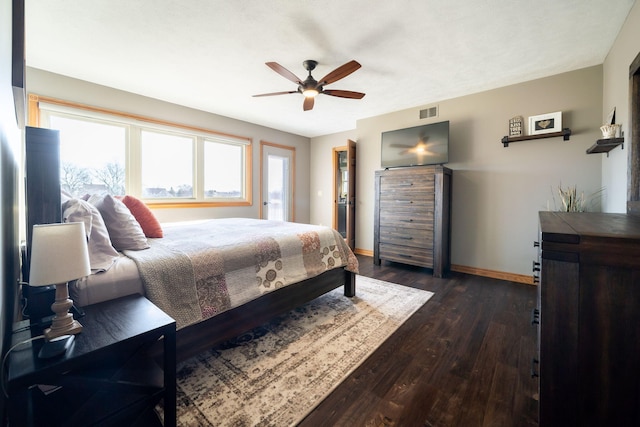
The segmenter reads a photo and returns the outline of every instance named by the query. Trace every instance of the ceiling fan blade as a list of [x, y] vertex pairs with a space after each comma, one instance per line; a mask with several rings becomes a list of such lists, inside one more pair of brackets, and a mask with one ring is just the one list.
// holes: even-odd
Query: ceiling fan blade
[[301, 80], [294, 74], [279, 64], [275, 62], [268, 62], [265, 64], [282, 76], [293, 82], [298, 84], [302, 84]]
[[345, 98], [360, 99], [364, 97], [365, 95], [364, 93], [351, 91], [339, 90], [325, 90], [321, 93], [328, 95]]
[[314, 97], [305, 97], [303, 104], [303, 110], [306, 111], [310, 110], [313, 108], [314, 104]]
[[281, 91], [283, 92], [266, 93], [262, 94], [252, 95], [254, 97], [262, 97], [267, 96], [282, 95], [287, 94], [298, 93], [298, 91]]
[[362, 67], [357, 61], [353, 60], [339, 67], [325, 76], [325, 77], [319, 80], [318, 81], [320, 85], [324, 85], [332, 83], [345, 77]]

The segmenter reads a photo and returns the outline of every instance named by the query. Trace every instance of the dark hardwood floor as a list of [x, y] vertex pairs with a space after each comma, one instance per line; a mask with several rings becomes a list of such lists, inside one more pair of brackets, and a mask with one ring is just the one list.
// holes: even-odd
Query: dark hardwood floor
[[458, 273], [449, 273], [443, 280], [432, 277], [430, 270], [386, 262], [376, 267], [370, 257], [359, 256], [361, 275], [431, 291], [436, 294], [406, 322], [302, 422], [299, 426], [465, 426], [537, 426], [537, 379], [531, 378], [531, 363], [535, 350], [535, 329], [531, 324], [530, 315], [535, 303], [536, 291], [534, 286], [503, 281]]

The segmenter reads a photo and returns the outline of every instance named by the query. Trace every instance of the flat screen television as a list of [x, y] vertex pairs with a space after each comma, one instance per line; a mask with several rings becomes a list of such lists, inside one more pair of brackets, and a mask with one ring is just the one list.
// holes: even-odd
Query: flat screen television
[[448, 163], [449, 129], [449, 121], [443, 121], [409, 128], [383, 132], [381, 139], [381, 168], [388, 168], [414, 166], [443, 164]]

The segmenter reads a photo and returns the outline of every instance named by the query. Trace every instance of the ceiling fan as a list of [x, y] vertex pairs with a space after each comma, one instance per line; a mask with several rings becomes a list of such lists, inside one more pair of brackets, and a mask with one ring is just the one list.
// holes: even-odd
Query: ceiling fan
[[345, 98], [360, 99], [364, 97], [365, 93], [342, 90], [324, 89], [325, 86], [343, 78], [360, 68], [361, 66], [357, 61], [353, 60], [335, 69], [320, 80], [316, 80], [312, 77], [311, 73], [319, 63], [314, 60], [304, 60], [303, 65], [308, 72], [307, 78], [303, 81], [294, 74], [276, 62], [268, 62], [265, 64], [282, 76], [299, 85], [296, 91], [286, 91], [253, 95], [255, 97], [300, 93], [304, 95], [303, 110], [306, 111], [313, 109], [315, 96], [322, 94]]

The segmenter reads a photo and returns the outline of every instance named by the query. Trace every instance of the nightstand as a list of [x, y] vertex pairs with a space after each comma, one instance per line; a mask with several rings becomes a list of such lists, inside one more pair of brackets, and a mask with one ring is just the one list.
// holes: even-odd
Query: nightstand
[[[132, 295], [114, 300], [84, 307], [85, 314], [80, 320], [84, 328], [64, 355], [49, 359], [37, 358], [44, 341], [39, 339], [18, 347], [9, 355], [7, 384], [10, 425], [31, 426], [72, 426], [107, 425], [134, 426], [161, 425], [153, 410], [160, 400], [164, 401], [164, 427], [176, 425], [176, 325], [174, 320], [142, 296]], [[43, 331], [31, 328], [27, 320], [14, 325], [12, 345], [39, 335]], [[149, 356], [146, 352], [161, 336], [163, 340], [163, 356], [160, 361]]]

